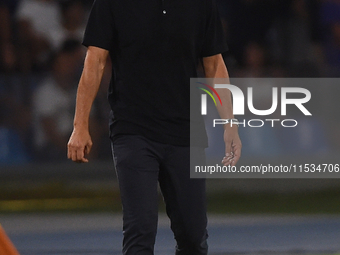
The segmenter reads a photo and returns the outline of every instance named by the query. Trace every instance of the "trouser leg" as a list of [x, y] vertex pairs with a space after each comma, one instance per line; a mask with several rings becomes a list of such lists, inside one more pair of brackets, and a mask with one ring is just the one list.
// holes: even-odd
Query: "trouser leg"
[[[167, 213], [171, 221], [171, 228], [174, 233], [175, 238], [177, 242], [176, 255], [206, 255], [208, 250], [207, 241], [207, 225], [206, 206], [205, 183], [205, 179], [190, 179], [190, 149], [187, 147], [169, 146], [164, 158], [160, 167], [159, 181], [166, 205]], [[200, 156], [203, 163], [205, 160], [204, 149], [200, 148], [194, 148]]]
[[143, 137], [131, 135], [117, 137], [113, 143], [113, 153], [119, 184], [123, 210], [123, 255], [150, 255], [154, 254], [154, 246], [157, 229], [158, 211], [158, 193], [157, 189], [158, 181], [159, 165], [157, 157], [147, 141]]

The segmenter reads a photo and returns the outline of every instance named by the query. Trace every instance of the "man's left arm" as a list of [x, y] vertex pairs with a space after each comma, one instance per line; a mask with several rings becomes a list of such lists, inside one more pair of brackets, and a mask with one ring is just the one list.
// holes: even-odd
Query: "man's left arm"
[[[236, 125], [225, 124], [224, 127], [225, 156], [222, 161], [222, 165], [230, 165], [234, 166], [238, 161], [241, 155], [241, 149], [242, 145], [238, 133], [238, 126]], [[226, 78], [229, 84], [229, 77], [227, 69], [221, 54], [218, 54], [213, 56], [203, 58], [203, 64], [206, 78]], [[234, 119], [232, 104], [231, 93], [228, 89], [216, 89], [222, 101], [222, 105], [217, 104], [217, 109], [219, 113], [221, 119]]]

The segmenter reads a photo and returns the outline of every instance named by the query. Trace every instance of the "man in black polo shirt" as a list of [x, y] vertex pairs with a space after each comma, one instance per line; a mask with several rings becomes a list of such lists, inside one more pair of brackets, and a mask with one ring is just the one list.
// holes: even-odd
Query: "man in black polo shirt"
[[[207, 254], [207, 243], [205, 193], [205, 179], [190, 179], [190, 94], [190, 77], [197, 77], [197, 64], [202, 61], [207, 78], [228, 78], [228, 73], [220, 53], [227, 50], [214, 0], [147, 0], [143, 1], [127, 0], [96, 0], [92, 8], [83, 42], [88, 48], [82, 76], [79, 83], [73, 133], [68, 144], [68, 157], [77, 162], [88, 162], [86, 156], [90, 151], [92, 144], [88, 129], [88, 122], [90, 109], [99, 87], [108, 54], [113, 62], [112, 76], [109, 92], [109, 101], [112, 111], [110, 130], [115, 164], [120, 188], [123, 207], [123, 254], [148, 255], [153, 254], [157, 225], [157, 183], [159, 182], [174, 235], [177, 242], [176, 254], [181, 255]], [[223, 160], [224, 165], [235, 165], [240, 157], [241, 145], [236, 125], [230, 126], [226, 125], [224, 135], [226, 146], [226, 155]], [[227, 89], [219, 93], [223, 101], [224, 108], [218, 109], [222, 119], [232, 119], [231, 95]], [[194, 149], [204, 158], [204, 141]]]

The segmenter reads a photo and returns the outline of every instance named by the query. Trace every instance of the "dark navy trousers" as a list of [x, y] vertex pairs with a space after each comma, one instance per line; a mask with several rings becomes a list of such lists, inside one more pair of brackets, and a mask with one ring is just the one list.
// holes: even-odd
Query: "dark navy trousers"
[[[155, 142], [138, 135], [120, 135], [113, 138], [112, 145], [114, 160], [118, 178], [123, 209], [123, 255], [153, 255], [158, 219], [158, 182], [166, 205], [166, 210], [171, 222], [171, 226], [176, 242], [176, 255], [207, 255], [207, 223], [206, 208], [205, 179], [190, 179], [190, 172], [190, 147], [177, 146]], [[204, 164], [205, 157], [203, 148], [191, 148], [201, 158]]]

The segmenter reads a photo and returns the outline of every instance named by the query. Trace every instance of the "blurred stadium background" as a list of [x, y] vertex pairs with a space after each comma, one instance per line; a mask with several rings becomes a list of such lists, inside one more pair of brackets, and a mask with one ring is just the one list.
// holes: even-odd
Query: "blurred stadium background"
[[[109, 107], [106, 101], [107, 87], [110, 75], [110, 67], [106, 72], [91, 115], [91, 126], [94, 145], [89, 164], [77, 165], [66, 160], [66, 144], [72, 129], [76, 87], [81, 72], [85, 49], [80, 44], [92, 0], [0, 0], [0, 214], [5, 215], [21, 212], [119, 212], [121, 207], [108, 136], [108, 123]], [[230, 51], [223, 55], [231, 77], [245, 78], [250, 77], [312, 77], [317, 78], [340, 77], [340, 0], [217, 0]], [[210, 179], [208, 183], [209, 212], [223, 214], [336, 214], [340, 213], [340, 179]], [[305, 163], [317, 157], [327, 160], [337, 160], [340, 152], [340, 106], [338, 102], [340, 87], [333, 86], [332, 90], [318, 88], [311, 103], [313, 109], [324, 109], [324, 115], [315, 132], [305, 136], [303, 142], [297, 143], [294, 137], [282, 139], [278, 133], [272, 139], [279, 141], [273, 145], [266, 132], [259, 133], [255, 136], [241, 133], [244, 149], [242, 163], [249, 165], [264, 158], [274, 163], [283, 158], [288, 162], [291, 157]], [[307, 125], [300, 132], [307, 134], [311, 128]], [[159, 210], [164, 211], [162, 203]]]

